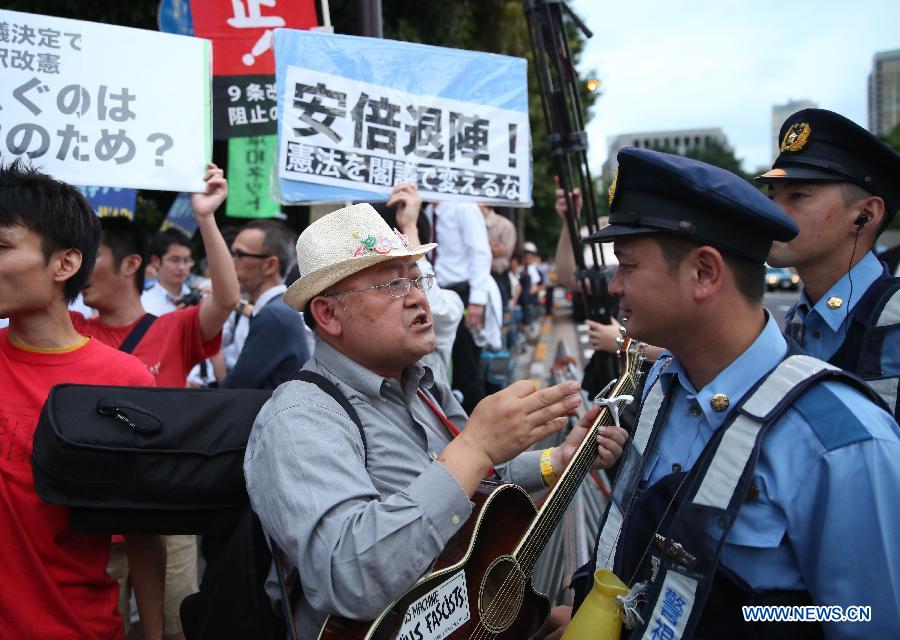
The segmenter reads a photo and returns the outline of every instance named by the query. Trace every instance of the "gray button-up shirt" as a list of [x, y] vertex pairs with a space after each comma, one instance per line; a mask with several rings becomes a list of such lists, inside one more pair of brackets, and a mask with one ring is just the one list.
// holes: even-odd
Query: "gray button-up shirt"
[[[295, 616], [302, 640], [314, 640], [328, 613], [359, 619], [373, 619], [427, 572], [444, 547], [471, 514], [472, 504], [454, 477], [435, 459], [452, 437], [436, 414], [416, 395], [417, 387], [429, 394], [456, 426], [463, 429], [467, 416], [446, 385], [434, 381], [429, 368], [418, 363], [404, 370], [401, 381], [383, 378], [317, 339], [315, 356], [303, 367], [328, 377], [345, 394], [360, 417], [366, 438], [367, 462], [360, 433], [340, 405], [315, 385], [295, 380], [281, 385], [262, 409], [255, 422], [247, 446], [244, 468], [250, 500], [266, 532], [274, 538], [289, 563], [299, 568], [304, 596], [295, 605]], [[532, 492], [542, 487], [538, 452], [527, 452], [497, 469], [503, 481], [517, 483]]]

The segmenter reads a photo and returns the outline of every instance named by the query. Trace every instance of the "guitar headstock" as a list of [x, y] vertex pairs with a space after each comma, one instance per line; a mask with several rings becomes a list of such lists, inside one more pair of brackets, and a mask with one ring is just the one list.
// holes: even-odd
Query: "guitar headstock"
[[621, 336], [616, 340], [619, 347], [618, 353], [620, 368], [620, 379], [630, 377], [634, 382], [636, 387], [642, 374], [641, 369], [645, 359], [644, 355], [645, 343], [633, 339], [627, 336], [626, 328], [623, 326], [619, 328]]

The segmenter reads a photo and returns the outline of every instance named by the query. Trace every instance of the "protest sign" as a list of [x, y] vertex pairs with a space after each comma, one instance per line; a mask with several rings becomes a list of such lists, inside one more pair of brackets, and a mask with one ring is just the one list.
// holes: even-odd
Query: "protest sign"
[[239, 76], [218, 76], [213, 78], [213, 105], [214, 139], [220, 139], [275, 134], [277, 117], [275, 81], [274, 75], [243, 75]]
[[215, 53], [213, 62], [215, 75], [274, 74], [274, 59], [271, 51], [273, 30], [282, 27], [305, 29], [317, 25], [316, 9], [313, 0], [191, 0], [190, 5], [195, 35], [213, 40]]
[[228, 160], [228, 172], [229, 196], [226, 201], [226, 215], [231, 217], [266, 218], [277, 216], [280, 212], [280, 204], [270, 197], [270, 178], [276, 146], [276, 135], [251, 137], [234, 138], [229, 141]]
[[274, 29], [280, 27], [304, 29], [316, 26], [317, 18], [313, 0], [192, 0], [191, 7], [196, 35], [212, 39], [214, 51], [213, 61], [214, 135], [215, 139], [276, 134], [276, 113], [274, 83], [274, 57], [271, 49]]
[[531, 204], [530, 134], [525, 59], [386, 40], [279, 29], [275, 33], [279, 145], [277, 194], [283, 202], [312, 202], [385, 199], [395, 185], [406, 182], [416, 184], [423, 199], [473, 201], [523, 207]]
[[191, 193], [179, 193], [173, 202], [160, 228], [163, 230], [173, 227], [177, 228], [191, 236], [198, 229], [191, 204]]
[[200, 39], [108, 25], [0, 10], [0, 71], [4, 80], [0, 89], [0, 153], [6, 163], [19, 155], [56, 177], [71, 183], [168, 190], [204, 191], [204, 169], [211, 156], [210, 113], [210, 42]]
[[78, 187], [98, 216], [105, 217], [123, 216], [133, 220], [135, 211], [137, 196], [137, 189], [85, 186]]

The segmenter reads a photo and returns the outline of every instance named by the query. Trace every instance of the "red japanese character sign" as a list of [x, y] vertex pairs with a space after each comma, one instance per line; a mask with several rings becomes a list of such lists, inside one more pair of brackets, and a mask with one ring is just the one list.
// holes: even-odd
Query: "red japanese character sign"
[[191, 0], [190, 5], [196, 35], [213, 40], [213, 73], [217, 76], [223, 75], [274, 74], [274, 59], [271, 48], [274, 29], [284, 27], [299, 29], [307, 29], [318, 24], [313, 0]]

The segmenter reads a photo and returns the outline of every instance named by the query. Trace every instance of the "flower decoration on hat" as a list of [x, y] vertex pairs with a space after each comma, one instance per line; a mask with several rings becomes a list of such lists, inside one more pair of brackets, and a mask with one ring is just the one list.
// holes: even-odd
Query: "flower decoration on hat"
[[374, 253], [382, 255], [388, 255], [392, 250], [410, 246], [407, 236], [394, 228], [392, 235], [384, 235], [377, 237], [368, 233], [364, 238], [359, 239], [362, 234], [356, 231], [352, 233], [353, 237], [358, 239], [357, 245], [353, 253], [353, 257], [360, 257]]

